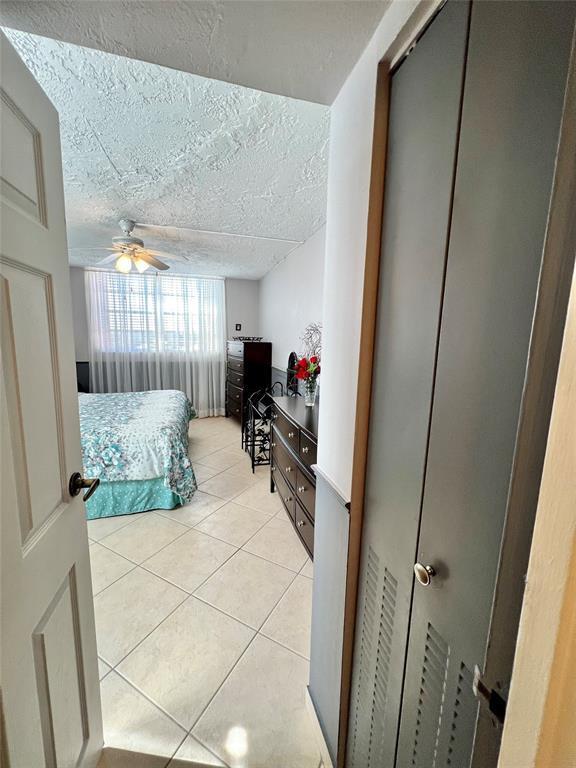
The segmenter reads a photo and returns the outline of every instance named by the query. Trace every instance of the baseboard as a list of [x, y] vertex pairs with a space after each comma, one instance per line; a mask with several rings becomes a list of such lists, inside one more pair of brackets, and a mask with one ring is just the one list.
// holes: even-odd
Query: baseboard
[[321, 756], [322, 764], [322, 768], [335, 768], [329, 753], [320, 722], [307, 685], [305, 694], [306, 700], [306, 707], [311, 719], [313, 726], [314, 734]]

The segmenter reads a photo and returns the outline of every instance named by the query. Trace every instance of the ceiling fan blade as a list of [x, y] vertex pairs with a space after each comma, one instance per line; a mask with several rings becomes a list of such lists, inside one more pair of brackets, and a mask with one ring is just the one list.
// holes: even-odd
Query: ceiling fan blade
[[110, 263], [118, 259], [118, 254], [114, 253], [116, 254], [111, 254], [98, 261], [97, 264], [105, 264]]
[[141, 259], [145, 261], [152, 266], [159, 270], [168, 270], [169, 266], [165, 264], [161, 261], [153, 256], [147, 251], [139, 251], [136, 257]]
[[183, 256], [169, 253], [152, 249], [146, 248], [146, 252], [155, 256], [161, 257], [177, 261], [185, 262], [188, 260]]

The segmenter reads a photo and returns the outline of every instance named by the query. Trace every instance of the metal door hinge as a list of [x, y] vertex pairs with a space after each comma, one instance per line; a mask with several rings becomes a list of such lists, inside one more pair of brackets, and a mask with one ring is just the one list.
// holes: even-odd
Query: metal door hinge
[[489, 688], [483, 681], [480, 669], [476, 664], [474, 671], [474, 676], [472, 686], [474, 695], [482, 702], [486, 704], [490, 712], [499, 724], [503, 725], [506, 712], [506, 700], [501, 696], [499, 692], [492, 688]]

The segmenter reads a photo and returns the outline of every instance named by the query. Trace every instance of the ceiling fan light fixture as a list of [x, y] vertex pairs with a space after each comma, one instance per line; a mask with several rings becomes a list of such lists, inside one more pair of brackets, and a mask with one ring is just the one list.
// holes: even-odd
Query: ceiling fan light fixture
[[123, 254], [116, 260], [115, 265], [116, 270], [122, 273], [126, 274], [130, 272], [132, 268], [132, 259], [128, 256]]
[[142, 273], [146, 271], [150, 266], [146, 261], [139, 257], [134, 257], [133, 261], [135, 266], [139, 273]]

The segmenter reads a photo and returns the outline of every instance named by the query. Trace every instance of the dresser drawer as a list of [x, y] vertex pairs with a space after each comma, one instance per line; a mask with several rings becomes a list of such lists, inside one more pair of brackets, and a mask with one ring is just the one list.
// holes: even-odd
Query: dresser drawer
[[299, 454], [302, 460], [306, 465], [311, 466], [316, 463], [317, 453], [317, 444], [305, 434], [301, 431], [300, 435]]
[[314, 525], [300, 505], [296, 501], [295, 506], [295, 522], [297, 531], [303, 542], [311, 555], [313, 555], [314, 543]]
[[291, 449], [298, 453], [299, 437], [299, 428], [286, 418], [286, 417], [276, 409], [274, 417], [274, 424], [275, 428], [284, 439]]
[[229, 371], [231, 371], [243, 374], [244, 370], [244, 363], [242, 358], [234, 357], [229, 355], [227, 359], [228, 367]]
[[277, 491], [287, 512], [294, 523], [295, 518], [295, 507], [296, 503], [294, 493], [278, 468], [275, 468], [274, 473], [274, 483]]
[[295, 484], [298, 499], [312, 520], [314, 519], [315, 513], [315, 486], [305, 474], [298, 468], [296, 475], [296, 486]]
[[236, 402], [241, 405], [242, 400], [243, 390], [239, 388], [228, 382], [227, 385], [227, 400], [230, 402]]
[[241, 418], [242, 408], [241, 403], [235, 400], [226, 399], [226, 409], [227, 415], [232, 417]]
[[243, 358], [244, 346], [243, 342], [227, 341], [227, 351], [229, 355], [234, 355]]
[[244, 377], [242, 373], [236, 371], [232, 368], [229, 367], [227, 373], [227, 382], [232, 384], [236, 387], [243, 388], [244, 384]]
[[297, 465], [295, 459], [285, 447], [273, 428], [272, 437], [272, 463], [275, 468], [281, 472], [292, 486], [296, 484]]

